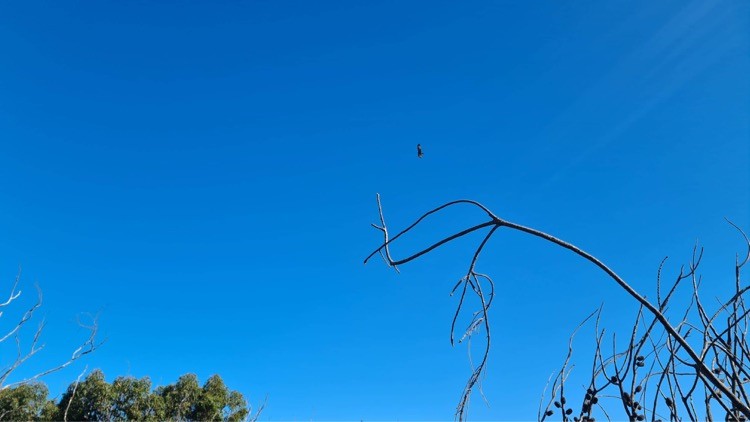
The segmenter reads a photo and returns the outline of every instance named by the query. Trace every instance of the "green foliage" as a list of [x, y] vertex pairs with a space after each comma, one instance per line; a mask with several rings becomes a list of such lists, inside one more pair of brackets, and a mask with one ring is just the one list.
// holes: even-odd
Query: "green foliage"
[[211, 376], [201, 388], [195, 374], [182, 375], [175, 384], [159, 387], [152, 391], [152, 385], [149, 378], [118, 377], [112, 384], [106, 382], [104, 375], [100, 370], [94, 370], [85, 380], [70, 385], [57, 404], [47, 399], [48, 389], [44, 384], [36, 383], [0, 390], [0, 420], [52, 421], [66, 419], [70, 421], [110, 420], [127, 421], [225, 421], [230, 422], [246, 420], [250, 414], [246, 401], [241, 393], [229, 390], [219, 375]]
[[180, 377], [176, 384], [157, 389], [155, 393], [163, 398], [165, 405], [166, 414], [167, 418], [174, 420], [196, 420], [191, 417], [195, 414], [195, 408], [202, 392], [195, 374], [188, 374]]
[[112, 417], [118, 420], [133, 420], [156, 421], [163, 419], [164, 413], [164, 402], [162, 398], [151, 393], [151, 381], [147, 378], [138, 379], [131, 377], [119, 377], [112, 383], [113, 412]]
[[65, 409], [68, 409], [67, 419], [76, 421], [109, 420], [111, 419], [113, 399], [112, 388], [106, 381], [103, 373], [99, 370], [95, 370], [82, 382], [70, 385], [60, 401], [60, 409], [61, 415], [64, 415]]
[[48, 415], [50, 411], [49, 405], [55, 406], [47, 401], [48, 389], [43, 383], [32, 383], [21, 385], [15, 388], [9, 388], [0, 390], [0, 420], [6, 420], [29, 421], [39, 420]]
[[223, 381], [218, 375], [214, 375], [207, 380], [202, 389], [202, 394], [195, 409], [194, 420], [233, 421], [231, 422], [244, 420], [249, 416], [248, 405], [243, 396], [238, 392], [228, 390]]

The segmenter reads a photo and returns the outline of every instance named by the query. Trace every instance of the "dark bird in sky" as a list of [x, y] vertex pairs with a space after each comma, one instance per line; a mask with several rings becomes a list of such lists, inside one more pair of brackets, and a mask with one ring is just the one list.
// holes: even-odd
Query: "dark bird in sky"
[[423, 156], [423, 152], [421, 146], [421, 144], [417, 144], [417, 154], [418, 158], [422, 158]]

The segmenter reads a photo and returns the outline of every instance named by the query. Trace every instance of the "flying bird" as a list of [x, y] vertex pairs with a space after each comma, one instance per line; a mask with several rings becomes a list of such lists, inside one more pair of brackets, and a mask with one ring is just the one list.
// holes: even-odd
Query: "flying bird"
[[423, 156], [423, 152], [421, 146], [421, 144], [417, 144], [417, 154], [418, 158], [422, 158]]

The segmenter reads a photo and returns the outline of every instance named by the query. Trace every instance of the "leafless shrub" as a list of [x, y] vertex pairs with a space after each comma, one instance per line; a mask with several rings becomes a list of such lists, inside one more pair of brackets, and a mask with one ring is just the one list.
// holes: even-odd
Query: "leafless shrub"
[[[713, 313], [707, 311], [699, 295], [701, 280], [697, 273], [703, 253], [702, 249], [695, 248], [687, 269], [682, 268], [663, 296], [661, 271], [666, 258], [662, 261], [657, 274], [657, 302], [652, 303], [636, 291], [598, 258], [569, 243], [541, 231], [500, 218], [478, 202], [470, 200], [459, 200], [446, 203], [425, 213], [396, 235], [391, 236], [386, 225], [379, 194], [377, 198], [380, 225], [371, 225], [383, 235], [383, 243], [365, 259], [365, 263], [379, 253], [388, 265], [396, 269], [445, 244], [479, 230], [486, 230], [486, 234], [475, 250], [465, 274], [452, 290], [461, 293], [451, 327], [451, 341], [453, 345], [457, 318], [464, 309], [467, 294], [474, 294], [479, 300], [479, 309], [473, 311], [470, 325], [462, 332], [461, 341], [484, 328], [485, 346], [481, 361], [474, 369], [466, 384], [455, 415], [458, 420], [464, 420], [472, 391], [481, 381], [491, 347], [489, 312], [494, 295], [494, 283], [490, 277], [476, 271], [477, 261], [489, 239], [500, 228], [519, 231], [542, 239], [569, 250], [598, 267], [639, 304], [639, 310], [626, 344], [619, 350], [613, 335], [611, 355], [603, 350], [604, 330], [599, 328], [601, 308], [586, 318], [585, 322], [596, 315], [595, 348], [589, 383], [578, 406], [574, 406], [567, 396], [566, 382], [572, 368], [569, 364], [573, 351], [573, 335], [564, 364], [552, 377], [547, 404], [540, 403], [538, 420], [543, 421], [557, 414], [565, 421], [595, 421], [596, 414], [611, 419], [604, 405], [618, 404], [630, 421], [656, 420], [714, 420], [713, 409], [720, 409], [726, 421], [746, 421], [750, 416], [750, 403], [746, 386], [750, 381], [750, 348], [747, 341], [749, 312], [742, 297], [750, 288], [741, 286], [740, 278], [741, 268], [750, 260], [750, 241], [740, 228], [729, 222], [744, 238], [749, 250], [743, 260], [736, 258], [734, 292], [730, 299], [721, 303]], [[486, 220], [450, 235], [401, 259], [393, 258], [389, 246], [430, 217], [448, 208], [460, 205], [475, 207], [487, 214]], [[692, 291], [691, 301], [680, 317], [670, 320], [667, 316], [668, 306], [678, 286], [688, 284]]]

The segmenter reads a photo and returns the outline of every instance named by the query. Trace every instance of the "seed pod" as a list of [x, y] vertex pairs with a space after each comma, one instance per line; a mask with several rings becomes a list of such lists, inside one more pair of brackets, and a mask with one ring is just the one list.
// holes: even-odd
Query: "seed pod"
[[565, 413], [567, 415], [568, 415], [572, 414], [573, 410], [572, 408], [568, 408]]
[[673, 404], [673, 402], [671, 398], [667, 397], [665, 398], [665, 402], [667, 406], [667, 407], [672, 408]]
[[551, 410], [549, 410], [544, 414], [547, 416], [551, 416], [555, 413]]
[[566, 400], [565, 397], [561, 397], [561, 401], [560, 399], [562, 405], [565, 405], [566, 404]]
[[638, 393], [641, 391], [642, 391], [642, 387], [643, 386], [639, 385], [637, 387], [636, 385], [635, 392]]
[[554, 406], [558, 408], [562, 407], [561, 406], [560, 402], [556, 402], [558, 401], [554, 402]]
[[643, 421], [645, 419], [644, 415], [640, 414], [638, 415], [637, 415], [636, 419], [639, 421]]

